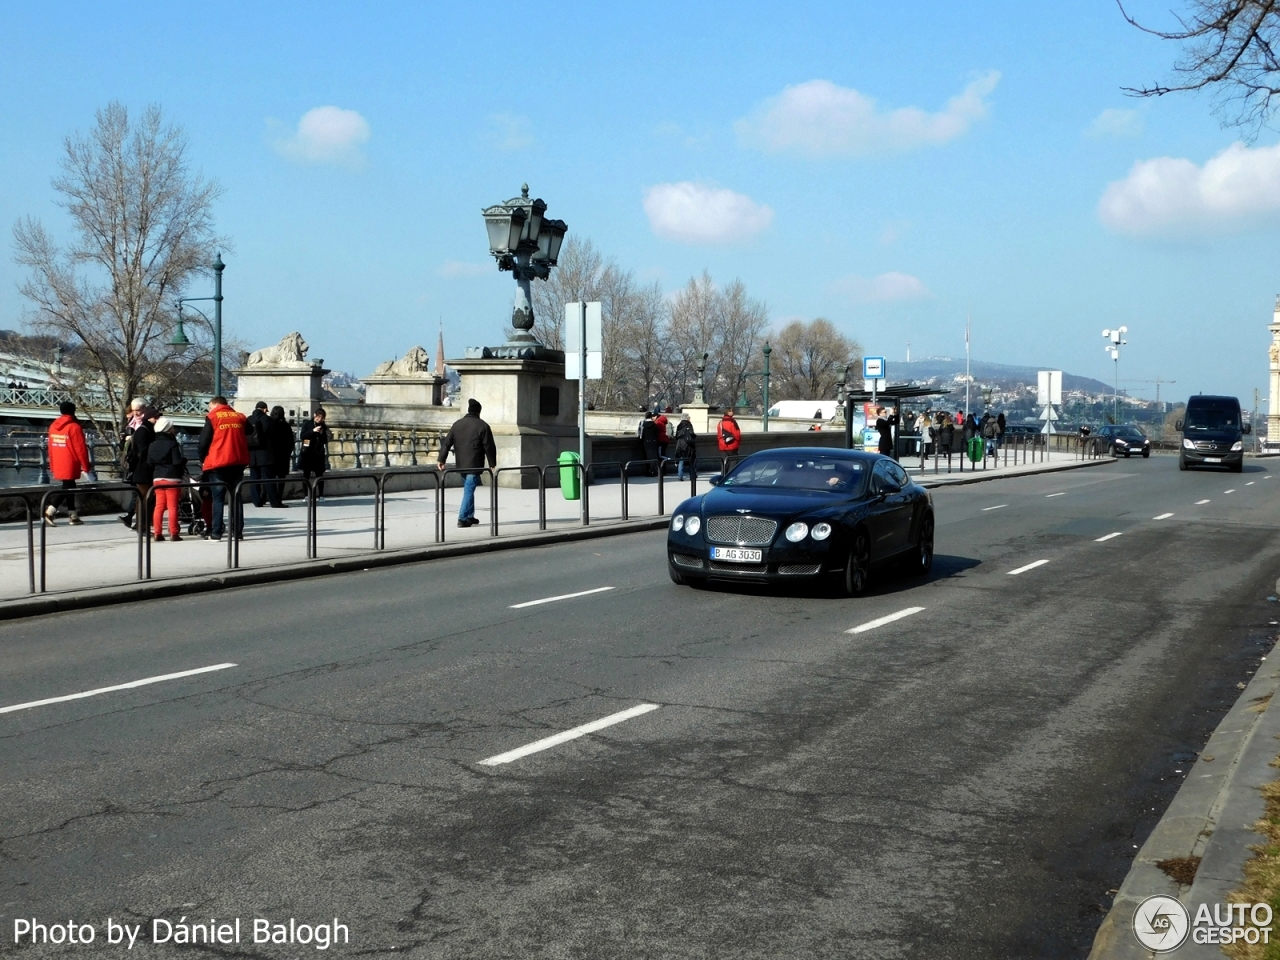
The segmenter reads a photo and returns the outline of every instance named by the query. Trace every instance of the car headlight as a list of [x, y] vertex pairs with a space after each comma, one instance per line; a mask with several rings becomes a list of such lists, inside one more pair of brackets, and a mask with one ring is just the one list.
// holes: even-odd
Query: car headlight
[[832, 534], [832, 528], [830, 524], [822, 522], [814, 525], [812, 529], [811, 535], [814, 540], [819, 541], [827, 539]]
[[1189, 439], [1184, 438], [1182, 442], [1183, 449], [1187, 449], [1194, 450], [1195, 446], [1194, 442]]
[[1117, 438], [1114, 442], [1117, 446], [1126, 446], [1128, 445], [1126, 441], [1122, 439]]
[[689, 535], [695, 535], [699, 532], [701, 525], [701, 519], [697, 516], [689, 516], [685, 522], [685, 532]]
[[1237, 441], [1232, 445], [1231, 450], [1233, 452], [1239, 452], [1243, 450], [1243, 441]]
[[678, 514], [673, 517], [671, 526], [673, 531], [679, 532], [683, 529], [685, 522], [685, 516]]
[[786, 539], [792, 542], [799, 542], [805, 538], [808, 534], [809, 529], [807, 524], [803, 522], [795, 522], [788, 527], [785, 532]]

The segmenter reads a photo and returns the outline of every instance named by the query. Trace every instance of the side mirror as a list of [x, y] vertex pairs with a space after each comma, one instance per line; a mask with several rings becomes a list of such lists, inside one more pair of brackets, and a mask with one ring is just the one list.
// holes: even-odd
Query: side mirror
[[1251, 434], [1251, 424], [1245, 423], [1242, 427], [1242, 434]]
[[1175, 431], [1183, 431], [1183, 420], [1179, 419], [1175, 421]]
[[723, 477], [721, 474], [710, 475], [707, 482], [712, 486], [718, 486], [722, 483]]

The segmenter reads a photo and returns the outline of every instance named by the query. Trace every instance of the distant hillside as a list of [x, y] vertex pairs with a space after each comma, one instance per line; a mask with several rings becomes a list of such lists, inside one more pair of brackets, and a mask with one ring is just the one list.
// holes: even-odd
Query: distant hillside
[[[889, 360], [887, 364], [891, 381], [940, 379], [948, 380], [965, 372], [965, 360], [961, 359], [931, 357], [909, 362]], [[969, 366], [976, 381], [985, 382], [998, 381], [1001, 386], [1009, 387], [1020, 381], [1033, 389], [1037, 386], [1037, 374], [1040, 369], [1051, 369], [976, 361]], [[1081, 390], [1091, 394], [1110, 393], [1114, 387], [1096, 379], [1063, 372], [1063, 391]]]

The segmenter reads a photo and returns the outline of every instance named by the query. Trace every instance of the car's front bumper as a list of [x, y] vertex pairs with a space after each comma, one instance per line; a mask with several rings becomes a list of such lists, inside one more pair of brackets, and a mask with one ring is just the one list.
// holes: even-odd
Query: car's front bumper
[[830, 557], [812, 553], [801, 554], [797, 551], [776, 551], [765, 548], [761, 562], [756, 563], [716, 560], [710, 559], [708, 547], [697, 550], [683, 544], [669, 547], [668, 558], [671, 569], [683, 575], [716, 579], [754, 581], [758, 582], [789, 581], [818, 578], [843, 570], [842, 564], [831, 565]]
[[1216, 452], [1210, 453], [1183, 448], [1182, 456], [1186, 465], [1227, 466], [1239, 464], [1243, 461], [1243, 451]]

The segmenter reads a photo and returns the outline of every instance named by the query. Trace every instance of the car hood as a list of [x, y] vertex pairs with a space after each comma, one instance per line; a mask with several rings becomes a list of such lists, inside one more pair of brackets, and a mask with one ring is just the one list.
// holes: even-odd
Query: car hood
[[703, 513], [708, 516], [741, 512], [774, 517], [791, 516], [820, 510], [850, 502], [847, 498], [834, 496], [824, 491], [721, 487], [714, 488], [702, 497]]

